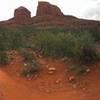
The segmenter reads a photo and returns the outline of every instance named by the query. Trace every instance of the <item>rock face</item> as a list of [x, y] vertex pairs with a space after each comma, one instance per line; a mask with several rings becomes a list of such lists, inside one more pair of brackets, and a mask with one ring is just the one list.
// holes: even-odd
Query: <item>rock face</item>
[[15, 9], [14, 16], [14, 21], [15, 19], [16, 23], [21, 24], [27, 23], [31, 18], [31, 14], [29, 10], [27, 8], [23, 7], [18, 7], [20, 8]]
[[27, 8], [23, 7], [20, 7], [16, 9], [15, 8], [14, 17], [6, 21], [4, 21], [0, 22], [0, 27], [11, 27], [9, 28], [16, 27], [25, 26], [40, 27], [59, 27], [74, 28], [81, 28], [79, 27], [86, 28], [95, 28], [93, 27], [99, 28], [100, 26], [100, 21], [96, 21], [90, 20], [80, 19], [76, 17], [69, 15], [64, 15], [58, 7], [47, 2], [45, 2], [39, 1], [38, 3], [37, 12], [36, 16], [32, 17], [31, 18], [31, 14], [30, 12]]
[[59, 8], [58, 7], [47, 2], [38, 2], [37, 13], [36, 15], [39, 16], [47, 15], [56, 16], [63, 16], [63, 14]]

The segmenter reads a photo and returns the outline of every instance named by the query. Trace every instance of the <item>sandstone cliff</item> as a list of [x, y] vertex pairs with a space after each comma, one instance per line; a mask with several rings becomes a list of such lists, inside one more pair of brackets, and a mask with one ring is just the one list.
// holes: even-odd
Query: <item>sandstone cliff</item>
[[31, 18], [31, 12], [27, 9], [24, 7], [20, 7], [16, 9], [15, 10], [14, 15], [14, 19], [17, 24], [23, 24], [28, 22]]
[[59, 8], [58, 7], [47, 2], [39, 2], [38, 5], [37, 10], [37, 14], [36, 15], [38, 16], [49, 15], [57, 17], [58, 16], [63, 16], [63, 14]]
[[16, 27], [24, 26], [27, 25], [25, 26], [40, 27], [67, 27], [65, 28], [73, 27], [75, 28], [84, 27], [82, 28], [87, 27], [91, 28], [94, 27], [98, 27], [99, 29], [100, 25], [100, 21], [96, 21], [90, 20], [80, 19], [76, 17], [68, 15], [64, 15], [61, 11], [60, 8], [47, 2], [39, 2], [37, 7], [37, 11], [36, 16], [32, 17], [31, 18], [31, 13], [28, 9], [24, 7], [20, 7], [16, 9], [15, 8], [14, 17], [6, 21], [4, 21], [0, 22], [0, 27], [11, 27], [9, 28]]

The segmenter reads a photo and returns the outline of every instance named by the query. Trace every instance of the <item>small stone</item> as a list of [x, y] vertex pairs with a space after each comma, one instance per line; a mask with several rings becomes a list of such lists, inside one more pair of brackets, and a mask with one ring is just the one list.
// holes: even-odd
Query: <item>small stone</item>
[[26, 62], [25, 64], [24, 62], [24, 66], [27, 66]]
[[49, 71], [49, 74], [52, 75], [56, 72], [53, 71]]
[[57, 79], [55, 83], [58, 84], [61, 82], [61, 79], [58, 79], [58, 81]]
[[91, 71], [88, 67], [88, 69], [86, 69], [86, 72], [89, 73]]
[[81, 89], [85, 91], [86, 89], [87, 88], [83, 88]]
[[33, 77], [36, 78], [38, 77], [38, 74], [37, 74]]
[[51, 67], [49, 68], [48, 69], [50, 75], [51, 73], [51, 75], [55, 73], [56, 72], [56, 68], [55, 67]]
[[67, 61], [68, 59], [69, 58], [65, 57], [60, 60], [64, 61]]
[[25, 76], [28, 78], [31, 76], [28, 74]]
[[74, 76], [70, 76], [68, 79], [70, 82], [75, 80], [75, 77]]
[[77, 88], [77, 85], [75, 84], [72, 85], [73, 88]]
[[28, 78], [29, 81], [33, 79], [29, 78]]
[[55, 67], [51, 67], [47, 69], [50, 71], [56, 71], [56, 68]]

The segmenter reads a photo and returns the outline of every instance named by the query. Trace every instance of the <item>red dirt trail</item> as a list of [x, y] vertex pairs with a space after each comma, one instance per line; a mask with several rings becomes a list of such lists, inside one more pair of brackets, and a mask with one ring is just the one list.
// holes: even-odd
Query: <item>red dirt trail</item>
[[[67, 78], [68, 76], [65, 72], [66, 70], [64, 69], [68, 66], [63, 61], [59, 60], [53, 60], [49, 58], [40, 58], [39, 60], [43, 69], [41, 73], [35, 77], [31, 78], [32, 79], [21, 77], [19, 77], [18, 72], [22, 69], [24, 64], [23, 64], [21, 56], [16, 52], [15, 54], [14, 52], [14, 60], [9, 65], [5, 66], [0, 66], [2, 67], [0, 70], [0, 100], [100, 100], [100, 77], [100, 71], [99, 73], [100, 68], [100, 64], [93, 65], [97, 67], [98, 68], [93, 71], [92, 70], [89, 74], [78, 79], [79, 82], [77, 83], [75, 87], [71, 87], [73, 86], [69, 83]], [[49, 74], [47, 68], [47, 66], [56, 68], [56, 72], [52, 75]], [[59, 83], [56, 83], [57, 80], [60, 80]]]

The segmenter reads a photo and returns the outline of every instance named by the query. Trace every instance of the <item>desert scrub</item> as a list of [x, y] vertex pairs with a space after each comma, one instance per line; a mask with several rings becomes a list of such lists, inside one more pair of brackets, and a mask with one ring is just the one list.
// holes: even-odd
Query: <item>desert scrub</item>
[[39, 67], [39, 65], [38, 67], [35, 63], [35, 65], [31, 63], [32, 64], [27, 65], [29, 66], [24, 67], [21, 73], [22, 77], [23, 76], [29, 77], [37, 73], [39, 73], [39, 69], [40, 71]]
[[34, 61], [33, 60], [37, 61], [37, 59], [35, 53], [32, 49], [26, 48], [20, 48], [19, 51], [23, 58], [23, 61], [26, 62], [30, 63]]
[[32, 50], [23, 48], [23, 49], [20, 50], [20, 52], [23, 57], [24, 67], [21, 73], [21, 75], [29, 77], [39, 72], [40, 70], [40, 64], [39, 64], [37, 59], [33, 51]]
[[94, 38], [90, 35], [92, 34], [90, 34], [86, 32], [87, 33], [84, 33], [78, 36], [78, 40], [76, 45], [80, 46], [79, 47], [78, 51], [79, 49], [78, 58], [78, 59], [84, 62], [89, 62], [87, 63], [92, 62], [94, 62], [96, 59], [96, 44]]
[[47, 32], [48, 33], [41, 33], [36, 35], [36, 37], [34, 37], [34, 41], [35, 39], [34, 44], [34, 48], [37, 50], [41, 51], [43, 55], [55, 57], [62, 57], [67, 55], [67, 49], [68, 49], [66, 45], [66, 41], [65, 43], [66, 39], [65, 36], [66, 38], [66, 34], [62, 33], [58, 34], [55, 34]]
[[1, 51], [3, 52], [0, 52], [0, 64], [6, 65], [4, 64], [9, 64], [11, 60], [11, 58], [5, 51]]
[[30, 27], [21, 27], [23, 28], [7, 29], [1, 29], [0, 27], [0, 48], [2, 51], [11, 49], [10, 50], [22, 48], [33, 48], [38, 51], [42, 53], [44, 55], [54, 57], [67, 57], [82, 60], [88, 61], [88, 62], [93, 60], [91, 59], [95, 59], [95, 44], [97, 41], [100, 45], [100, 29], [95, 29], [97, 28], [91, 29], [86, 29], [78, 28], [80, 29], [68, 28], [70, 29], [63, 28], [65, 29], [60, 28], [42, 29], [37, 29]]
[[89, 66], [78, 64], [72, 64], [74, 65], [70, 65], [68, 68], [69, 71], [76, 76], [79, 76], [87, 73], [91, 70], [87, 67]]
[[95, 47], [95, 42], [93, 37], [88, 32], [72, 33], [57, 33], [59, 34], [50, 33], [46, 32], [48, 33], [43, 33], [37, 34], [34, 38], [34, 48], [40, 52], [42, 52], [43, 55], [55, 57], [68, 57], [72, 59], [77, 59], [81, 61], [85, 61], [88, 62], [94, 60], [95, 60], [96, 55], [95, 52], [96, 54]]

